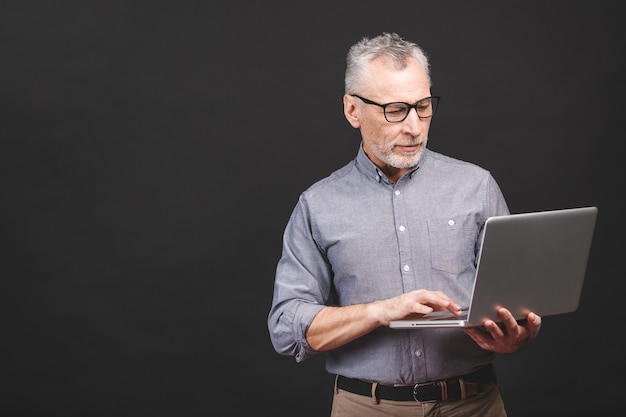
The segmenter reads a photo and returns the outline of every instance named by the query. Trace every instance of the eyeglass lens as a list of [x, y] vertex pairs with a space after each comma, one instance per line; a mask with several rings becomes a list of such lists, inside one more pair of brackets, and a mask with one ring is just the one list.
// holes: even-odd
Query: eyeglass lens
[[408, 115], [411, 108], [415, 108], [417, 113], [420, 118], [427, 118], [433, 116], [436, 106], [436, 98], [433, 97], [424, 99], [413, 105], [399, 102], [397, 103], [391, 103], [387, 104], [384, 110], [386, 119], [390, 122], [398, 122], [404, 120]]

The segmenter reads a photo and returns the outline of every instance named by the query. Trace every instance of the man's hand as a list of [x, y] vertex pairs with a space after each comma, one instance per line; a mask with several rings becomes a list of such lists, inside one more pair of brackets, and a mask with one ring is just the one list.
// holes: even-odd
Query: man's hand
[[498, 314], [502, 322], [500, 325], [492, 320], [485, 320], [482, 327], [472, 327], [464, 328], [463, 331], [467, 334], [483, 349], [499, 353], [512, 353], [517, 351], [529, 344], [535, 336], [541, 324], [541, 317], [531, 312], [522, 324], [518, 323], [507, 308], [499, 308]]
[[409, 292], [393, 298], [373, 303], [378, 308], [381, 325], [388, 326], [391, 321], [401, 319], [411, 315], [423, 316], [434, 311], [442, 311], [447, 310], [457, 316], [461, 315], [461, 308], [456, 301], [440, 291], [432, 291], [421, 289]]
[[381, 326], [388, 326], [390, 321], [400, 319], [413, 314], [421, 316], [436, 311], [447, 310], [456, 315], [461, 315], [461, 307], [451, 298], [442, 292], [420, 289], [388, 299], [375, 301], [370, 303], [338, 307], [334, 306], [322, 309], [314, 318], [306, 334], [306, 338], [311, 348], [320, 351], [335, 349], [364, 335]]

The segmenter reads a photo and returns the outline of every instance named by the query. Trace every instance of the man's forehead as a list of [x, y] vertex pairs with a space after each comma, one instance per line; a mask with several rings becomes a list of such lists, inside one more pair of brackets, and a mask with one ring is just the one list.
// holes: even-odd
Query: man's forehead
[[370, 94], [372, 100], [382, 100], [383, 102], [402, 101], [412, 103], [430, 95], [430, 81], [424, 69], [415, 59], [414, 62], [409, 64], [403, 69], [395, 69], [386, 65], [378, 65], [372, 61], [365, 80], [363, 94]]

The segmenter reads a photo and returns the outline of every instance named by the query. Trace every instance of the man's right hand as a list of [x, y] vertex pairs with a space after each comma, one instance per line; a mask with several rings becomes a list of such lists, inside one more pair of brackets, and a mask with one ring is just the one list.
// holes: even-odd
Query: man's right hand
[[456, 301], [439, 291], [431, 291], [422, 289], [409, 292], [392, 298], [361, 304], [338, 307], [333, 306], [326, 307], [319, 312], [313, 320], [306, 334], [307, 342], [312, 349], [319, 351], [331, 350], [346, 344], [364, 335], [381, 326], [388, 326], [391, 321], [402, 319], [412, 314], [423, 315], [436, 311], [447, 310], [456, 315], [461, 315], [461, 308]]
[[380, 322], [382, 326], [388, 326], [391, 321], [402, 319], [410, 315], [415, 315], [422, 316], [435, 311], [449, 310], [453, 315], [461, 316], [461, 307], [457, 302], [440, 291], [431, 291], [422, 289], [409, 292], [389, 299], [379, 301], [372, 304], [379, 303], [380, 313]]

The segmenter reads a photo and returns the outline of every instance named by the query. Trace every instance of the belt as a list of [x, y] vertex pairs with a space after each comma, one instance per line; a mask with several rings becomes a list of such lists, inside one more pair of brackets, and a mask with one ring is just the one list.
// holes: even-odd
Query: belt
[[379, 399], [398, 401], [435, 402], [440, 401], [465, 399], [479, 392], [481, 384], [497, 381], [492, 365], [488, 365], [468, 374], [443, 380], [399, 386], [377, 384], [338, 375], [337, 380], [337, 388], [353, 393]]

